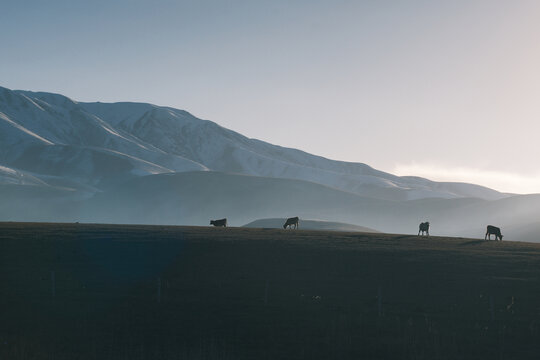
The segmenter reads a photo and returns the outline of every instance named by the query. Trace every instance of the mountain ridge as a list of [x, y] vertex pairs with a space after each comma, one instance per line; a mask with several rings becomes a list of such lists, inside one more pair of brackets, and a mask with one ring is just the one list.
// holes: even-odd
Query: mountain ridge
[[[78, 102], [60, 94], [14, 90], [0, 87], [0, 121], [0, 130], [13, 140], [0, 143], [0, 165], [36, 173], [39, 178], [39, 171], [34, 171], [43, 160], [36, 153], [44, 154], [48, 162], [66, 163], [67, 159], [82, 168], [87, 160], [84, 156], [77, 160], [73, 154], [62, 154], [61, 150], [53, 151], [48, 146], [72, 146], [103, 150], [109, 154], [132, 159], [133, 177], [148, 174], [144, 167], [150, 163], [163, 172], [202, 171], [210, 170], [276, 178], [287, 178], [311, 181], [364, 196], [402, 200], [430, 197], [454, 198], [472, 196], [491, 200], [502, 198], [506, 195], [478, 185], [462, 183], [440, 183], [421, 178], [401, 177], [377, 170], [366, 164], [333, 160], [296, 149], [279, 146], [255, 139], [251, 139], [211, 121], [198, 119], [187, 111], [144, 103], [127, 102], [111, 103], [96, 102], [92, 103]], [[86, 178], [77, 178], [85, 185], [114, 184], [119, 182], [113, 179], [102, 180], [103, 174], [92, 175], [91, 171], [86, 171]], [[40, 149], [27, 150], [30, 145], [43, 145]], [[33, 151], [33, 157], [23, 153]]]

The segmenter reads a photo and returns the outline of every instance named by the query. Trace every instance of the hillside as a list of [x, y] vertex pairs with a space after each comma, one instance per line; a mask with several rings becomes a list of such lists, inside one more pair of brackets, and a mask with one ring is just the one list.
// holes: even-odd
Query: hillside
[[528, 241], [536, 241], [540, 215], [540, 195], [515, 196], [497, 201], [490, 201], [473, 198], [451, 199], [425, 199], [410, 201], [390, 201], [361, 196], [311, 182], [288, 179], [278, 179], [208, 171], [198, 172], [171, 173], [137, 177], [103, 192], [94, 193], [89, 189], [73, 189], [67, 184], [26, 186], [15, 184], [0, 185], [4, 201], [0, 203], [0, 217], [9, 221], [46, 221], [178, 225], [208, 225], [210, 219], [227, 218], [230, 226], [240, 226], [259, 219], [298, 216], [302, 219], [318, 219], [325, 222], [356, 224], [383, 232], [416, 234], [421, 221], [431, 221], [431, 235], [462, 236], [480, 238], [484, 236], [486, 224], [494, 224], [501, 227], [506, 241], [521, 239]]
[[431, 223], [430, 233], [436, 235], [483, 237], [486, 224], [496, 224], [501, 226], [507, 240], [516, 240], [518, 235], [536, 241], [535, 233], [528, 234], [523, 231], [514, 233], [522, 222], [536, 224], [540, 215], [540, 195], [515, 196], [497, 201], [489, 201], [471, 198], [453, 199], [425, 199], [410, 201], [391, 201], [365, 197], [311, 182], [287, 179], [277, 179], [207, 171], [155, 175], [138, 178], [99, 194], [84, 203], [77, 221], [109, 223], [140, 223], [194, 225], [208, 225], [210, 219], [227, 218], [231, 226], [240, 226], [260, 218], [280, 218], [293, 215], [305, 219], [321, 219], [325, 221], [359, 224], [388, 233], [417, 233], [419, 223], [428, 219]]
[[536, 359], [540, 350], [540, 291], [536, 284], [540, 274], [540, 245], [532, 243], [483, 241], [477, 239], [297, 230], [195, 227], [0, 223], [0, 292], [0, 339], [0, 358], [5, 359], [161, 359], [341, 359]]
[[280, 179], [213, 172], [186, 172], [174, 174], [163, 174], [138, 178], [108, 191], [97, 195], [86, 203], [82, 217], [83, 221], [114, 223], [142, 223], [146, 221], [157, 224], [208, 225], [210, 219], [227, 217], [231, 226], [239, 226], [258, 218], [275, 217], [285, 213], [294, 213], [303, 218], [325, 218], [330, 220], [341, 217], [347, 211], [353, 212], [352, 218], [368, 217], [365, 221], [375, 221], [374, 215], [392, 207], [394, 202], [366, 198], [318, 184], [299, 180]]
[[[305, 230], [319, 230], [330, 231], [353, 232], [364, 232], [375, 233], [379, 231], [373, 229], [357, 225], [344, 223], [318, 220], [300, 219], [298, 228]], [[258, 219], [242, 226], [248, 228], [266, 228], [264, 229], [274, 228], [278, 229], [282, 228], [287, 218], [270, 218], [268, 219]]]
[[185, 111], [141, 103], [80, 103], [62, 95], [42, 92], [16, 91], [0, 87], [0, 165], [32, 173], [39, 178], [60, 178], [105, 190], [130, 178], [159, 173], [211, 170], [274, 178], [284, 178], [310, 181], [360, 195], [392, 200], [401, 200], [436, 197], [447, 198], [476, 197], [486, 199], [499, 199], [507, 196], [479, 185], [455, 183], [439, 183], [416, 177], [400, 177], [374, 169], [364, 163], [351, 163], [331, 160], [295, 149], [285, 148], [246, 137], [210, 121], [199, 119]]

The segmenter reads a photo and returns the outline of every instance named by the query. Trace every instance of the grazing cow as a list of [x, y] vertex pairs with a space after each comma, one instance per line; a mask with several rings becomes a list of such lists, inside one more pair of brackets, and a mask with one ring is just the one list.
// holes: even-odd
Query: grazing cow
[[418, 235], [424, 235], [429, 236], [429, 229], [430, 223], [428, 222], [421, 222], [419, 226], [419, 230]]
[[223, 219], [215, 220], [211, 220], [210, 223], [210, 225], [214, 225], [216, 227], [227, 227], [227, 219], [225, 218]]
[[293, 218], [288, 218], [283, 226], [284, 229], [288, 228], [286, 227], [292, 228], [293, 225], [295, 229], [298, 228], [299, 218], [297, 217], [291, 217]]
[[487, 228], [485, 239], [491, 240], [491, 236], [492, 234], [495, 235], [495, 240], [499, 240], [502, 241], [503, 236], [501, 233], [500, 228], [490, 225], [488, 225]]

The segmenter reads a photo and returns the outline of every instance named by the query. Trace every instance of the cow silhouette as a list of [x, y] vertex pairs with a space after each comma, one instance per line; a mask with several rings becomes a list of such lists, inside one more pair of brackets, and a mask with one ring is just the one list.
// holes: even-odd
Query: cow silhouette
[[216, 227], [227, 227], [227, 219], [225, 218], [223, 219], [215, 220], [211, 220], [210, 223], [210, 225], [212, 225]]
[[283, 226], [284, 229], [288, 228], [286, 227], [292, 228], [293, 225], [295, 229], [298, 228], [299, 220], [299, 218], [297, 217], [291, 217], [293, 218], [288, 218]]
[[487, 228], [485, 236], [485, 239], [491, 240], [491, 235], [495, 235], [495, 240], [499, 240], [502, 241], [503, 236], [501, 233], [500, 228], [490, 225], [488, 225]]
[[429, 229], [430, 223], [428, 222], [421, 222], [419, 226], [419, 230], [418, 235], [424, 235], [429, 236]]

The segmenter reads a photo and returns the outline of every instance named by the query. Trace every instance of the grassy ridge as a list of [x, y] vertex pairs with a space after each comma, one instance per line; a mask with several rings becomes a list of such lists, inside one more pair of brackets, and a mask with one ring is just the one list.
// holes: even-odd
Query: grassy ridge
[[0, 227], [0, 307], [0, 359], [399, 359], [536, 359], [540, 353], [540, 244], [486, 241], [472, 239], [432, 237], [428, 239], [405, 235], [230, 228], [59, 224], [2, 223]]

